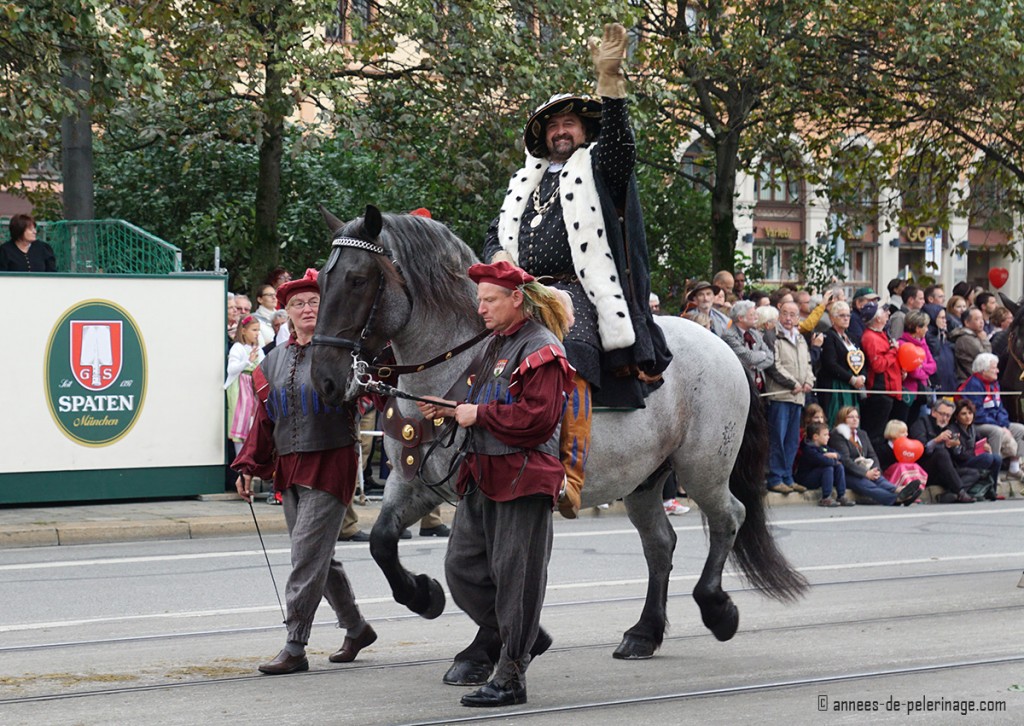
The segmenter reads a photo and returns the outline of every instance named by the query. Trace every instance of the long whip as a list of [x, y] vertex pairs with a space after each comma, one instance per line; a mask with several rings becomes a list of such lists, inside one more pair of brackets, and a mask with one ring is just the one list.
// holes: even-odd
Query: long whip
[[282, 622], [286, 623], [287, 619], [273, 572], [265, 544], [262, 535], [251, 499], [248, 502], [255, 526], [261, 545], [276, 596], [282, 616]]

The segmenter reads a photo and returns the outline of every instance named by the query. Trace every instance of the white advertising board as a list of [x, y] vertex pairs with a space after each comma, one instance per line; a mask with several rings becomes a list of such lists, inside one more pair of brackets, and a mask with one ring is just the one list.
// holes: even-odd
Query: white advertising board
[[0, 474], [16, 473], [221, 466], [224, 462], [225, 282], [222, 277], [61, 275], [0, 275], [0, 292], [8, 307], [0, 343], [0, 407]]

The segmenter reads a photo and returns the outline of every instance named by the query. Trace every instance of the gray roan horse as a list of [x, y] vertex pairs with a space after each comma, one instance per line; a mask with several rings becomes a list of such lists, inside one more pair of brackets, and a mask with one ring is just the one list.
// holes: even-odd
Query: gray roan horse
[[[646, 409], [597, 413], [593, 420], [592, 447], [582, 499], [584, 508], [624, 497], [629, 518], [640, 534], [649, 576], [646, 601], [639, 621], [626, 631], [613, 656], [624, 659], [650, 658], [660, 646], [665, 632], [668, 584], [677, 537], [662, 507], [661, 481], [641, 485], [668, 458], [691, 498], [699, 505], [710, 534], [710, 552], [693, 594], [705, 624], [719, 640], [729, 640], [738, 628], [739, 612], [721, 585], [722, 571], [730, 552], [746, 579], [765, 595], [787, 603], [804, 593], [808, 583], [784, 559], [767, 527], [762, 487], [767, 442], [765, 418], [744, 370], [728, 346], [703, 327], [678, 318], [659, 317], [674, 356], [661, 387], [648, 397]], [[353, 372], [353, 350], [368, 359], [390, 340], [398, 364], [428, 361], [482, 331], [476, 311], [475, 288], [465, 271], [476, 259], [471, 250], [442, 224], [419, 216], [383, 214], [370, 205], [363, 218], [344, 224], [322, 209], [335, 243], [320, 278], [322, 303], [313, 343], [312, 376], [319, 394], [334, 406], [360, 394]], [[442, 613], [445, 596], [440, 584], [423, 574], [413, 575], [400, 565], [397, 546], [402, 529], [420, 519], [443, 499], [424, 483], [443, 480], [458, 446], [435, 450], [412, 479], [405, 479], [398, 463], [413, 450], [390, 438], [385, 443], [393, 468], [387, 481], [381, 513], [371, 532], [370, 551], [389, 581], [395, 600], [429, 619]], [[456, 656], [444, 682], [463, 685], [486, 682], [501, 647], [496, 632], [481, 628], [472, 644]], [[444, 395], [461, 379], [472, 360], [472, 350], [416, 373], [401, 375], [399, 389], [415, 396]], [[398, 400], [394, 414], [418, 423], [423, 421], [412, 401]], [[537, 655], [551, 643], [545, 636], [533, 648]]]

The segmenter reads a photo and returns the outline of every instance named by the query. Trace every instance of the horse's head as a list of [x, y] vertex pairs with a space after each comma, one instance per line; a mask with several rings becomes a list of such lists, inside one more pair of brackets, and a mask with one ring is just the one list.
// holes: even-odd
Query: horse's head
[[311, 369], [314, 386], [324, 400], [333, 406], [354, 399], [359, 390], [353, 374], [354, 359], [369, 361], [407, 320], [411, 307], [390, 250], [379, 242], [385, 221], [375, 206], [367, 206], [364, 217], [345, 224], [321, 206], [321, 212], [332, 234], [332, 248], [327, 262], [319, 276], [321, 303], [313, 341]]

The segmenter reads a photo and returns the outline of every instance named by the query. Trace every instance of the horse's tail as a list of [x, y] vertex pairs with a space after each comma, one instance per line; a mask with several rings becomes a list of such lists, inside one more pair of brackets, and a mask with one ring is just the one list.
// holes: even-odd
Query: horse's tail
[[768, 427], [763, 405], [751, 381], [750, 390], [750, 403], [743, 439], [729, 481], [730, 491], [746, 507], [746, 519], [737, 534], [732, 555], [734, 562], [741, 570], [747, 580], [765, 595], [781, 602], [793, 602], [805, 593], [808, 587], [806, 579], [793, 568], [779, 549], [768, 527], [763, 487], [763, 479], [766, 468], [768, 445]]

